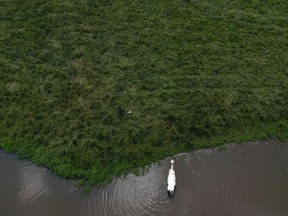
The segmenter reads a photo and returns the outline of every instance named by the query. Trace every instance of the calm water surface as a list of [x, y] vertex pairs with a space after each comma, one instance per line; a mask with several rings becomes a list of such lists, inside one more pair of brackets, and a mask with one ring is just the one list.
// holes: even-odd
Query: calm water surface
[[165, 159], [158, 165], [151, 166], [145, 175], [136, 177], [132, 174], [124, 178], [118, 178], [104, 188], [95, 188], [88, 194], [83, 193], [81, 189], [77, 189], [77, 183], [73, 181], [68, 181], [58, 177], [44, 168], [35, 166], [29, 160], [18, 160], [15, 155], [10, 154], [0, 151], [0, 216], [7, 216], [107, 216], [121, 215], [130, 216], [146, 215], [169, 216], [191, 215], [196, 216], [288, 216], [288, 143], [282, 144], [277, 141], [253, 142], [242, 145], [236, 145], [230, 144], [225, 151], [217, 151], [209, 149], [196, 151], [189, 154], [182, 154], [175, 157], [176, 163], [175, 167], [177, 179], [177, 189], [173, 198], [168, 198], [166, 191], [166, 183], [170, 158]]

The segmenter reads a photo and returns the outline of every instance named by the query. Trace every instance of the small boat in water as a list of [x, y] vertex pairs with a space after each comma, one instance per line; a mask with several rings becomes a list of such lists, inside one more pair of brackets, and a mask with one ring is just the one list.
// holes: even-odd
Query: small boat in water
[[175, 194], [174, 193], [176, 186], [176, 176], [175, 171], [173, 167], [173, 166], [175, 163], [175, 162], [173, 159], [170, 161], [171, 167], [169, 170], [169, 172], [167, 180], [167, 184], [168, 184], [167, 188], [168, 196], [171, 197]]

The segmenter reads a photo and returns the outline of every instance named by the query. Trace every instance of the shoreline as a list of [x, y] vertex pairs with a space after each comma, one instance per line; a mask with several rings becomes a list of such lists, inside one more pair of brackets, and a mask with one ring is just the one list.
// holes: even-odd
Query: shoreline
[[[229, 143], [239, 144], [247, 142], [260, 141], [266, 141], [276, 139], [282, 142], [288, 141], [288, 133], [286, 133], [288, 128], [283, 127], [283, 122], [270, 124], [269, 127], [256, 128], [245, 129], [246, 133], [240, 132], [241, 136], [239, 134], [235, 133], [225, 137], [215, 137], [209, 140], [205, 139], [194, 141], [193, 145], [188, 147], [183, 145], [181, 150], [174, 149], [170, 154], [161, 154], [161, 151], [155, 151], [155, 156], [152, 158], [144, 158], [145, 162], [143, 164], [143, 158], [141, 158], [142, 162], [137, 166], [132, 166], [121, 170], [121, 172], [117, 171], [117, 167], [113, 164], [113, 170], [110, 164], [104, 165], [97, 170], [93, 166], [88, 170], [79, 166], [70, 164], [65, 159], [65, 157], [53, 156], [52, 152], [47, 151], [47, 149], [39, 147], [38, 148], [28, 144], [24, 145], [20, 143], [9, 144], [5, 139], [0, 139], [0, 148], [9, 153], [15, 153], [18, 159], [26, 159], [31, 160], [34, 164], [48, 168], [52, 172], [63, 178], [83, 181], [87, 182], [91, 185], [101, 184], [107, 182], [109, 182], [115, 178], [132, 173], [139, 175], [140, 170], [147, 166], [159, 162], [168, 157], [172, 157], [178, 154], [187, 153], [201, 149], [212, 148], [220, 151], [226, 149], [225, 145], [229, 145]], [[119, 167], [123, 167], [123, 164], [119, 164]], [[104, 170], [103, 174], [100, 170]], [[110, 172], [104, 172], [108, 170]]]

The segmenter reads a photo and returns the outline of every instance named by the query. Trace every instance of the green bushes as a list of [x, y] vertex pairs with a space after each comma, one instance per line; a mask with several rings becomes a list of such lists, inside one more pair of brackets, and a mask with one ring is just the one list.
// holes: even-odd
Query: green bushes
[[16, 151], [20, 157], [30, 157], [36, 163], [47, 166], [53, 171], [65, 177], [78, 177], [94, 182], [103, 181], [117, 175], [133, 170], [138, 173], [135, 168], [149, 164], [167, 156], [197, 148], [220, 145], [225, 142], [272, 138], [287, 139], [288, 109], [288, 75], [287, 71], [288, 43], [286, 36], [288, 32], [286, 9], [288, 5], [282, 0], [263, 3], [259, 1], [248, 2], [219, 0], [215, 1], [169, 1], [159, 0], [151, 2], [139, 0], [135, 1], [71, 1], [67, 3], [57, 0], [47, 2], [34, 0], [25, 5], [15, 2], [4, 2], [2, 8], [0, 64], [0, 147], [10, 151]]

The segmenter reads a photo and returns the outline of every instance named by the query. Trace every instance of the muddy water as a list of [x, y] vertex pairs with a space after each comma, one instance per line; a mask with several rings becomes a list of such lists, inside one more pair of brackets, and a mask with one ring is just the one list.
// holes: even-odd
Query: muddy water
[[36, 166], [26, 160], [19, 160], [13, 155], [0, 151], [0, 216], [7, 216], [93, 216], [136, 215], [179, 216], [184, 215], [205, 216], [288, 216], [288, 143], [282, 144], [276, 141], [247, 143], [243, 145], [229, 145], [225, 151], [217, 151], [209, 149], [197, 151], [187, 154], [182, 154], [175, 157], [176, 163], [175, 167], [177, 178], [177, 189], [173, 198], [168, 198], [166, 191], [166, 182], [169, 166], [169, 157], [158, 165], [152, 166], [145, 175], [137, 177], [133, 175], [115, 180], [104, 188], [95, 188], [88, 194], [83, 193], [81, 189], [76, 188], [77, 183], [59, 178], [44, 168]]

